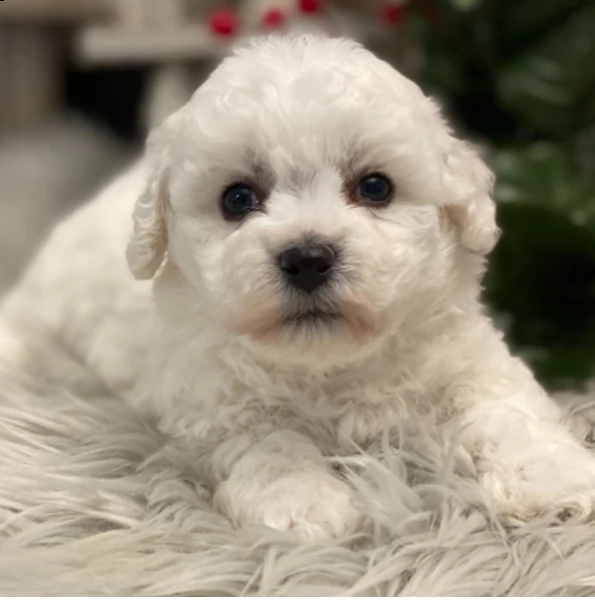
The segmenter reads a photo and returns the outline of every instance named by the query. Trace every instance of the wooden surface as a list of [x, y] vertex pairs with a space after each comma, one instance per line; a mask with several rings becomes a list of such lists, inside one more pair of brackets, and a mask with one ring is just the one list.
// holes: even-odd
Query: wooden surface
[[111, 2], [107, 0], [1, 0], [0, 5], [0, 22], [16, 21], [21, 22], [25, 21], [64, 22], [101, 18], [111, 15]]

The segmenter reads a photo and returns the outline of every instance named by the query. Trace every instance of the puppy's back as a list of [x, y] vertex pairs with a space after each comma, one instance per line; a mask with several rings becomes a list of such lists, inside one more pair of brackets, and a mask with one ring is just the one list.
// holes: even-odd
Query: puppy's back
[[132, 384], [141, 359], [151, 311], [150, 284], [133, 280], [125, 259], [125, 250], [132, 229], [131, 208], [146, 182], [146, 166], [139, 162], [111, 183], [92, 200], [63, 221], [56, 227], [19, 283], [4, 300], [0, 309], [0, 364], [11, 369], [30, 371], [42, 370], [62, 381], [70, 379], [65, 371], [75, 372], [79, 363], [92, 370], [109, 389], [125, 389]]

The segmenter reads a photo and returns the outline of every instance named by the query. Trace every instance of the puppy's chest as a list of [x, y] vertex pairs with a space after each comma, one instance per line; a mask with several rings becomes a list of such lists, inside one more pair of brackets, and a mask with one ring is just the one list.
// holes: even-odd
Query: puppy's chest
[[419, 413], [428, 414], [439, 398], [430, 390], [423, 390], [412, 382], [387, 379], [377, 381], [364, 381], [356, 378], [346, 381], [332, 381], [316, 385], [303, 384], [294, 387], [290, 396], [278, 399], [288, 420], [293, 421], [310, 432], [319, 433], [342, 445], [354, 442], [359, 445], [366, 445], [377, 439], [386, 430]]

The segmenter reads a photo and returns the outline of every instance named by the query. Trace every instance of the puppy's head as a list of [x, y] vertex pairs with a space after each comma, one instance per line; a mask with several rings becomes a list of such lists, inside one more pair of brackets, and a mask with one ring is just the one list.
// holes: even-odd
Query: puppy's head
[[[452, 303], [453, 290], [476, 280], [479, 270], [468, 266], [492, 249], [497, 237], [490, 172], [471, 148], [454, 138], [434, 105], [418, 87], [358, 45], [348, 41], [303, 37], [260, 40], [226, 60], [185, 106], [152, 135], [149, 148], [153, 174], [135, 209], [135, 230], [127, 252], [130, 265], [137, 278], [151, 278], [165, 261], [177, 270], [196, 302], [228, 331], [284, 360], [296, 360], [313, 351], [331, 361], [349, 358], [411, 322], [433, 316]], [[474, 272], [463, 283], [460, 271]]]

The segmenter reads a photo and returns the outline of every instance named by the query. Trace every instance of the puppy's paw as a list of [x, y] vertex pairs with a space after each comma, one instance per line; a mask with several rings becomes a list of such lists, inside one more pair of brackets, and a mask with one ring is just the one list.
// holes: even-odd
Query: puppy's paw
[[513, 524], [519, 521], [524, 522], [538, 517], [547, 516], [564, 521], [584, 522], [595, 518], [595, 459], [581, 448], [569, 450], [561, 450], [555, 454], [525, 461], [512, 461], [507, 465], [498, 466], [484, 473], [481, 479], [488, 494], [488, 502], [503, 516], [504, 520]]
[[230, 480], [219, 486], [214, 501], [216, 507], [228, 515], [237, 526], [252, 524], [263, 524], [280, 531], [289, 532], [304, 540], [325, 540], [344, 536], [357, 530], [362, 521], [362, 514], [351, 504], [352, 488], [326, 471], [307, 471], [296, 473], [291, 473], [269, 483], [261, 489], [256, 489], [252, 486], [239, 486]]

